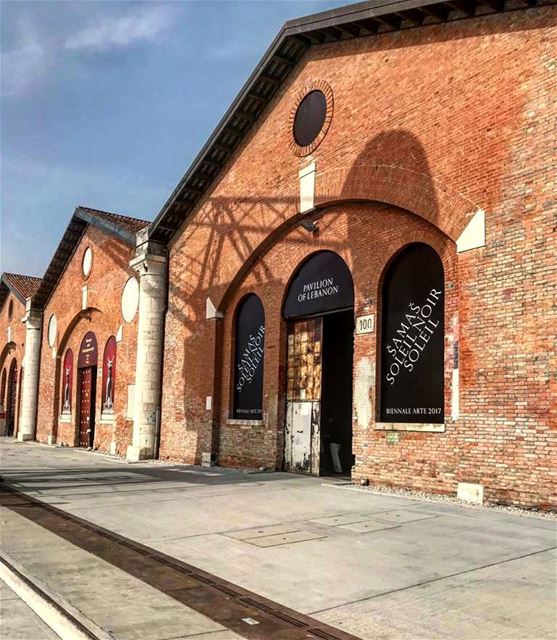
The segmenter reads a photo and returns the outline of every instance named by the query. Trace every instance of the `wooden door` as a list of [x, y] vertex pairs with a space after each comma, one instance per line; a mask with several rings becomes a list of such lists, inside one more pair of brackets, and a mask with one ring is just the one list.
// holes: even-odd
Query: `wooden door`
[[322, 317], [289, 323], [288, 334], [287, 378], [287, 399], [285, 433], [285, 469], [301, 473], [319, 475], [320, 463], [320, 403], [321, 399], [322, 333]]
[[12, 365], [8, 382], [8, 403], [6, 419], [6, 434], [9, 436], [14, 436], [17, 401], [17, 366]]
[[94, 439], [95, 413], [96, 367], [80, 368], [79, 397], [79, 431], [78, 446], [87, 448], [93, 446]]

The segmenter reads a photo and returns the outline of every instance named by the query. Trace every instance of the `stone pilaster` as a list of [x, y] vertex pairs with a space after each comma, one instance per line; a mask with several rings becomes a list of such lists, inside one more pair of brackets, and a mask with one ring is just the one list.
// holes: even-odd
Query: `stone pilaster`
[[138, 254], [129, 264], [139, 273], [139, 308], [134, 406], [133, 416], [134, 420], [132, 442], [127, 451], [127, 459], [131, 461], [153, 458], [156, 454], [158, 434], [158, 424], [157, 417], [161, 404], [161, 385], [162, 373], [164, 328], [167, 299], [167, 260], [165, 256], [156, 254], [146, 250]]
[[28, 302], [23, 321], [26, 327], [24, 360], [23, 365], [23, 377], [21, 393], [21, 403], [18, 433], [18, 441], [35, 440], [37, 415], [39, 382], [41, 343], [42, 323], [42, 312], [31, 308]]

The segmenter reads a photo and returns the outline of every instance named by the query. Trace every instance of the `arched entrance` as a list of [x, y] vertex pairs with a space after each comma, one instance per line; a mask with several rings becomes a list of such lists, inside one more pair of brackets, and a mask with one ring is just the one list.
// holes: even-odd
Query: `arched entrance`
[[6, 415], [6, 435], [13, 436], [16, 429], [17, 396], [18, 378], [18, 369], [16, 360], [15, 359], [11, 361], [7, 382], [7, 392]]
[[80, 347], [78, 361], [78, 447], [93, 448], [94, 442], [95, 423], [96, 389], [98, 354], [97, 342], [95, 334], [92, 331], [85, 334]]
[[298, 269], [289, 285], [283, 308], [283, 316], [288, 324], [287, 383], [284, 466], [286, 470], [317, 475], [337, 473], [350, 474], [353, 463], [352, 446], [352, 375], [354, 316], [354, 288], [350, 270], [342, 258], [332, 251], [320, 251], [307, 259]]

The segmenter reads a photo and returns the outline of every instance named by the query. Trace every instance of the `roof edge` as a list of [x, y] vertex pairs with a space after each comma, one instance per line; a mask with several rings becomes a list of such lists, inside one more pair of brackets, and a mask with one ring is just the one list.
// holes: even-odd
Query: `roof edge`
[[[12, 276], [24, 278], [32, 278], [35, 280], [42, 281], [41, 277], [35, 276], [31, 276], [24, 274], [19, 274], [11, 272], [2, 272], [0, 279], [1, 283], [12, 293], [25, 305], [27, 299], [32, 298], [32, 296], [25, 296], [19, 290], [10, 280], [8, 276]], [[8, 293], [1, 294], [4, 292], [0, 292], [0, 307], [2, 306]]]
[[[108, 220], [101, 219], [91, 213], [84, 206], [77, 206], [74, 212], [74, 216], [95, 227], [119, 238], [134, 248], [136, 244], [136, 233], [119, 228], [115, 223]], [[149, 226], [150, 223], [146, 221], [146, 226]], [[109, 213], [107, 212], [103, 212], [99, 210], [100, 213]]]
[[[285, 22], [251, 74], [149, 227], [148, 234], [151, 239], [166, 244], [173, 238], [186, 218], [210, 188], [231, 157], [308, 49], [313, 46], [397, 31], [401, 29], [432, 26], [475, 17], [481, 18], [500, 13], [556, 4], [556, 0], [367, 0]], [[237, 118], [248, 120], [248, 125], [239, 127]], [[272, 90], [265, 90], [265, 83], [274, 85]], [[259, 108], [252, 107], [255, 101], [259, 103]]]

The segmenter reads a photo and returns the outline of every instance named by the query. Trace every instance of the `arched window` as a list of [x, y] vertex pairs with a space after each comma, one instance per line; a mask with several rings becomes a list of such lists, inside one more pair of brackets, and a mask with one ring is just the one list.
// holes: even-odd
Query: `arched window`
[[14, 357], [10, 365], [7, 381], [6, 423], [6, 435], [13, 436], [16, 432], [16, 424], [17, 400], [18, 378], [18, 371], [17, 362]]
[[241, 301], [236, 314], [235, 335], [234, 381], [233, 407], [232, 414], [233, 418], [258, 420], [262, 419], [262, 405], [265, 327], [265, 316], [263, 306], [258, 296], [254, 294], [250, 294]]
[[5, 406], [6, 397], [6, 369], [4, 368], [1, 375], [0, 392], [0, 405]]
[[442, 262], [437, 253], [427, 244], [416, 243], [408, 246], [395, 258], [385, 274], [382, 291], [381, 334], [381, 376], [380, 421], [385, 422], [422, 423], [442, 423], [444, 419], [444, 275]]
[[116, 366], [116, 340], [114, 336], [111, 336], [108, 340], [105, 347], [103, 361], [102, 405], [102, 411], [113, 411], [114, 401], [115, 378]]
[[62, 387], [61, 392], [62, 394], [61, 399], [62, 413], [71, 413], [71, 405], [73, 382], [73, 351], [69, 348], [65, 354], [62, 373]]

